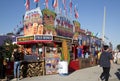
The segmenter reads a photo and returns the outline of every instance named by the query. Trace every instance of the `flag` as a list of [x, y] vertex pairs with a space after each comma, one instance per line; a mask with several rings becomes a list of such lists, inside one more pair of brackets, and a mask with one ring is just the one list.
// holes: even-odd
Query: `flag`
[[19, 27], [17, 24], [17, 29]]
[[70, 8], [70, 13], [72, 13], [72, 0], [70, 0], [69, 6]]
[[57, 8], [58, 6], [58, 0], [53, 0], [53, 8]]
[[76, 20], [79, 16], [77, 9], [76, 8], [76, 4], [74, 10], [75, 16]]
[[99, 33], [97, 32], [95, 36], [96, 37], [97, 37]]
[[25, 7], [26, 5], [26, 10], [29, 10], [30, 8], [30, 1], [28, 0], [26, 0]]
[[34, 2], [38, 3], [40, 1], [38, 0], [34, 0]]
[[60, 14], [62, 14], [62, 9], [60, 7]]
[[14, 28], [14, 32], [16, 32], [16, 28]]
[[45, 0], [45, 4], [47, 9], [48, 9], [48, 0]]
[[66, 10], [66, 0], [62, 0], [63, 6], [64, 6], [64, 10]]
[[34, 2], [36, 3], [36, 7], [37, 9], [38, 5], [39, 0], [34, 0]]

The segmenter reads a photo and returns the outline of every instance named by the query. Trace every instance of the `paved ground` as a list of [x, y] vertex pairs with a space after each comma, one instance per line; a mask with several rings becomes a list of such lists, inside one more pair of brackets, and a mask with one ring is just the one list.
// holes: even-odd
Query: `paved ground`
[[[98, 77], [99, 77], [102, 71], [101, 67], [95, 66], [93, 67], [87, 68], [79, 70], [76, 71], [68, 75], [64, 76], [59, 74], [54, 75], [50, 75], [40, 76], [34, 77], [28, 78], [30, 77], [19, 80], [21, 81], [98, 81]], [[110, 71], [111, 76], [109, 80], [110, 81], [120, 81], [120, 65], [115, 64], [114, 63], [112, 68], [111, 69], [111, 73]], [[16, 80], [12, 80], [10, 81], [14, 81]]]

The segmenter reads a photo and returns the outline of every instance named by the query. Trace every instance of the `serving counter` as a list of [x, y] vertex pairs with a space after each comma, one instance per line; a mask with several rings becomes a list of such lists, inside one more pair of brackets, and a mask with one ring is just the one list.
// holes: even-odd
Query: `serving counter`
[[30, 61], [23, 61], [21, 62], [20, 71], [20, 78], [28, 77], [39, 76], [40, 76], [44, 75], [45, 71], [44, 65], [44, 61], [40, 60], [42, 61], [28, 60]]

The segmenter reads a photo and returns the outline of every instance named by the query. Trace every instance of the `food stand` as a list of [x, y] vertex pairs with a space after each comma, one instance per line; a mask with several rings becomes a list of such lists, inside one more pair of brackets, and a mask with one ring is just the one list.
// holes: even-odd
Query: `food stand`
[[21, 69], [21, 75], [24, 76], [24, 75], [27, 76], [31, 77], [32, 76], [36, 76], [50, 74], [54, 74], [58, 73], [59, 66], [58, 65], [61, 60], [63, 52], [62, 52], [61, 48], [64, 49], [63, 45], [62, 47], [62, 43], [65, 39], [66, 43], [65, 46], [65, 50], [67, 47], [67, 57], [71, 56], [70, 57], [70, 58], [64, 59], [64, 61], [68, 61], [68, 59], [70, 60], [68, 63], [69, 69], [77, 70], [80, 69], [80, 65], [82, 65], [79, 59], [80, 57], [81, 59], [83, 55], [86, 51], [87, 53], [91, 47], [90, 45], [91, 35], [87, 36], [85, 32], [85, 30], [80, 29], [80, 23], [73, 22], [72, 20], [67, 17], [63, 15], [54, 13], [55, 12], [48, 10], [50, 9], [45, 9], [41, 11], [39, 7], [36, 8], [28, 11], [27, 10], [24, 16], [23, 23], [23, 36], [20, 36], [16, 38], [17, 44], [22, 45], [24, 48], [25, 53], [24, 57], [24, 61], [22, 62]]
[[[17, 44], [22, 45], [24, 48], [25, 53], [24, 57], [24, 61], [21, 64], [21, 77], [28, 77], [37, 76], [41, 75], [54, 74], [58, 73], [58, 68], [59, 70], [58, 63], [61, 59], [62, 52], [61, 51], [62, 45], [62, 41], [65, 40], [66, 40], [67, 44], [65, 45], [72, 43], [73, 27], [73, 25], [71, 21], [67, 18], [61, 15], [57, 15], [57, 16], [55, 19], [51, 17], [55, 17], [53, 16], [49, 17], [50, 19], [54, 19], [54, 21], [56, 23], [55, 27], [53, 22], [53, 28], [51, 25], [51, 29], [50, 27], [48, 27], [53, 21], [49, 21], [49, 19], [45, 17], [50, 13], [47, 12], [46, 14], [45, 10], [41, 12], [40, 8], [38, 7], [29, 11], [26, 11], [24, 18], [23, 33], [24, 35], [16, 38]], [[65, 25], [64, 26], [59, 25], [61, 24], [59, 23], [63, 21], [67, 23], [62, 25]], [[43, 26], [43, 22], [47, 24], [45, 24]], [[50, 24], [47, 23], [50, 22]]]

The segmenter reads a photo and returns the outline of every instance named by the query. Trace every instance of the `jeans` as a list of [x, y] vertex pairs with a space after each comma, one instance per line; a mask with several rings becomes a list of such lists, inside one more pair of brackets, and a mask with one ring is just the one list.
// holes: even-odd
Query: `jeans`
[[20, 72], [20, 61], [15, 61], [14, 64], [14, 76], [15, 78], [19, 78]]

